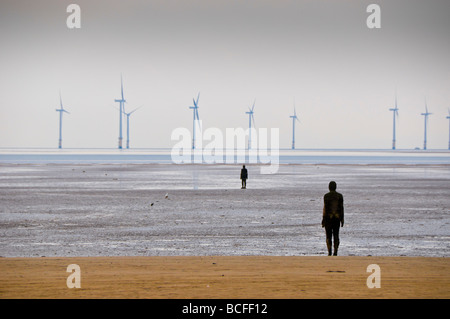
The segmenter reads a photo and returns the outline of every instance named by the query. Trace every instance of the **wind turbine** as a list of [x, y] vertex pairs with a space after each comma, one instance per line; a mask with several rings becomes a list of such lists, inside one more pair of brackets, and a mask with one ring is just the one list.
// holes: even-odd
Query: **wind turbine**
[[300, 122], [296, 114], [295, 105], [295, 101], [294, 104], [294, 115], [289, 117], [292, 118], [293, 131], [292, 136], [292, 149], [295, 149], [295, 121], [298, 120], [296, 121]]
[[397, 93], [395, 96], [395, 107], [393, 108], [388, 109], [393, 112], [393, 136], [392, 149], [395, 150], [396, 148], [396, 118], [398, 115], [397, 98]]
[[126, 101], [124, 98], [123, 90], [123, 86], [122, 75], [121, 76], [121, 99], [115, 99], [115, 103], [116, 102], [120, 103], [119, 122], [119, 135], [118, 148], [121, 149], [122, 149], [122, 119], [124, 111], [124, 104]]
[[428, 116], [432, 114], [433, 113], [429, 113], [428, 110], [426, 101], [425, 99], [425, 104], [426, 112], [420, 114], [424, 116], [424, 150], [428, 149], [427, 148], [427, 128]]
[[127, 120], [127, 135], [126, 148], [129, 149], [129, 121], [130, 115], [136, 111], [140, 108], [142, 107], [142, 106], [135, 109], [130, 112], [126, 113], [125, 111], [123, 112], [126, 116]]
[[62, 98], [61, 96], [61, 92], [59, 92], [60, 94], [60, 109], [56, 109], [57, 112], [59, 112], [59, 139], [58, 148], [62, 149], [62, 120], [63, 112], [70, 114], [70, 113], [63, 108]]
[[198, 106], [199, 97], [200, 93], [198, 93], [198, 96], [196, 101], [193, 97], [193, 102], [194, 106], [188, 106], [190, 107], [188, 108], [193, 110], [193, 136], [192, 145], [192, 149], [195, 149], [196, 133], [196, 120], [198, 124], [199, 123]]
[[448, 116], [445, 118], [449, 120], [449, 145], [448, 149], [450, 150], [450, 109], [449, 107], [448, 112], [449, 116]]
[[248, 147], [249, 151], [252, 147], [251, 143], [252, 141], [251, 135], [252, 129], [252, 121], [255, 126], [255, 123], [253, 113], [254, 115], [255, 100], [252, 107], [252, 108], [249, 107], [249, 111], [245, 113], [249, 115], [249, 132]]

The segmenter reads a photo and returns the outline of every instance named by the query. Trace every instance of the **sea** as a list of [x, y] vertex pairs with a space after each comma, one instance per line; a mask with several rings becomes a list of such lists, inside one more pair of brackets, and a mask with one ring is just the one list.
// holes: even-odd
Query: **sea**
[[[276, 153], [250, 155], [247, 151], [242, 151], [243, 156], [237, 151], [232, 152], [230, 158], [227, 154], [220, 154], [214, 157], [199, 157], [193, 153], [184, 157], [183, 163], [225, 164], [242, 163], [257, 163], [266, 164], [270, 163], [289, 164], [358, 164], [362, 165], [377, 164], [402, 164], [409, 165], [432, 164], [450, 164], [450, 150], [403, 150], [369, 149], [281, 149]], [[128, 163], [132, 164], [153, 163], [167, 164], [172, 163], [180, 163], [178, 155], [173, 155], [170, 148], [123, 149], [101, 148], [66, 148], [62, 149], [42, 148], [0, 148], [0, 163], [34, 164], [47, 163], [86, 164], [94, 163], [113, 164]]]

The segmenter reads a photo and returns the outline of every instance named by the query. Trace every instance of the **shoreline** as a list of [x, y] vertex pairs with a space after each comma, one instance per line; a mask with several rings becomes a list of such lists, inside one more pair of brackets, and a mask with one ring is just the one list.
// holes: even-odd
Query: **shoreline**
[[280, 149], [275, 152], [264, 152], [251, 158], [248, 150], [221, 150], [213, 156], [200, 152], [200, 159], [190, 151], [184, 157], [179, 154], [172, 154], [172, 150], [167, 148], [122, 149], [100, 148], [82, 149], [78, 148], [60, 149], [45, 148], [27, 149], [19, 148], [15, 149], [7, 148], [0, 148], [0, 163], [7, 164], [27, 163], [31, 164], [36, 163], [55, 164], [59, 163], [74, 164], [100, 164], [104, 163], [123, 164], [179, 164], [183, 163], [193, 165], [198, 164], [211, 165], [218, 164], [237, 165], [242, 164], [257, 165], [308, 164], [326, 164], [330, 165], [339, 164], [348, 164], [352, 165], [365, 164], [441, 164], [446, 165], [450, 164], [450, 151], [442, 149], [430, 150], [413, 150], [405, 149], [401, 150], [379, 149]]
[[[450, 297], [450, 257], [366, 257], [290, 256], [286, 257], [274, 256], [160, 256], [153, 257], [36, 257], [0, 258], [0, 299], [14, 299], [18, 298], [35, 299], [189, 299], [352, 299], [446, 299]], [[72, 274], [66, 271], [69, 264], [77, 264], [80, 268], [80, 288], [67, 288], [67, 278]], [[372, 272], [367, 272], [367, 266], [375, 264], [380, 267], [380, 288], [368, 288], [367, 281]]]

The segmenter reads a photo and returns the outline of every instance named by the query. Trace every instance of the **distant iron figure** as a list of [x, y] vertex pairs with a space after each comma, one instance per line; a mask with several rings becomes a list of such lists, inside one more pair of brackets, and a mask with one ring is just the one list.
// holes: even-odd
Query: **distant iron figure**
[[59, 112], [59, 137], [58, 148], [61, 149], [62, 147], [62, 124], [63, 112], [70, 114], [68, 111], [63, 108], [62, 98], [61, 96], [61, 92], [59, 92], [60, 94], [60, 109], [56, 109], [57, 112]]
[[428, 116], [433, 114], [428, 112], [427, 103], [425, 99], [425, 109], [426, 109], [425, 113], [422, 113], [420, 114], [424, 116], [424, 145], [423, 149], [426, 150], [427, 148], [427, 130]]
[[393, 108], [388, 109], [393, 112], [393, 134], [392, 149], [395, 150], [396, 148], [396, 117], [398, 117], [398, 110], [399, 110], [397, 106], [397, 93], [395, 96], [395, 107]]
[[193, 106], [188, 106], [190, 107], [188, 108], [193, 110], [193, 134], [192, 145], [192, 149], [195, 149], [196, 147], [195, 140], [196, 142], [196, 129], [197, 125], [200, 125], [200, 122], [198, 112], [198, 105], [200, 93], [198, 93], [197, 99], [196, 101], [193, 97]]
[[123, 87], [123, 83], [122, 74], [121, 76], [121, 99], [115, 99], [115, 103], [116, 102], [120, 104], [119, 111], [119, 133], [118, 148], [121, 149], [122, 149], [122, 139], [123, 141], [122, 132], [122, 120], [124, 112], [124, 104], [126, 101], [124, 98]]
[[245, 169], [245, 165], [242, 166], [244, 167], [242, 167], [240, 176], [242, 184], [241, 189], [246, 189], [246, 181], [248, 178], [248, 172], [246, 168]]
[[291, 119], [292, 117], [292, 130], [293, 128], [292, 137], [292, 149], [295, 149], [295, 123], [296, 121], [300, 122], [296, 114], [295, 104], [295, 100], [294, 102], [294, 115], [290, 116]]
[[254, 115], [255, 100], [252, 107], [252, 108], [249, 107], [249, 111], [245, 113], [249, 115], [249, 133], [248, 144], [248, 148], [249, 150], [252, 149], [252, 134], [251, 136], [252, 130], [252, 121], [254, 126], [255, 126], [254, 116], [253, 113]]

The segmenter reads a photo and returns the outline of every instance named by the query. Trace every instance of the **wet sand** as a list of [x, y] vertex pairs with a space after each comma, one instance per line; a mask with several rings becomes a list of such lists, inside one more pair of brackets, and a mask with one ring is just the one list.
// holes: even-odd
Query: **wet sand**
[[323, 198], [331, 179], [337, 182], [339, 191], [344, 195], [345, 224], [341, 231], [341, 243], [339, 251], [340, 256], [401, 256], [450, 257], [450, 165], [281, 165], [277, 174], [269, 175], [260, 174], [258, 166], [249, 166], [249, 177], [247, 190], [240, 190], [240, 165], [108, 164], [1, 164], [0, 172], [0, 257], [144, 256], [236, 256], [248, 255], [271, 256], [323, 256], [326, 252], [324, 231], [321, 225]]
[[[107, 257], [51, 258], [0, 258], [0, 298], [105, 298], [196, 299], [258, 299], [347, 298], [356, 299], [375, 298], [388, 299], [395, 298], [448, 299], [450, 295], [450, 258], [398, 257], [295, 257], [253, 256], [220, 256], [186, 257]], [[80, 288], [68, 288], [66, 281], [70, 273], [66, 272], [68, 264], [76, 264], [80, 266]], [[366, 268], [371, 264], [377, 264], [380, 268], [380, 288], [368, 288], [367, 279], [369, 275]]]

